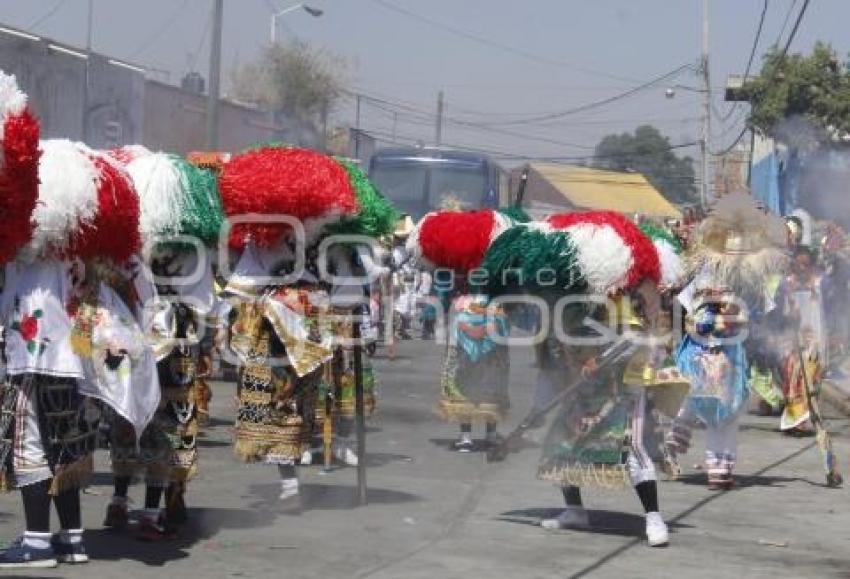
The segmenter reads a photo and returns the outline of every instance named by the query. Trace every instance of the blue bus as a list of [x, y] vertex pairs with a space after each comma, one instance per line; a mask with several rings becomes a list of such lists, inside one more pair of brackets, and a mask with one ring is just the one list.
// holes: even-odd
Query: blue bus
[[425, 147], [411, 148], [389, 148], [380, 150], [373, 155], [370, 162], [369, 175], [374, 184], [395, 206], [400, 212], [410, 214], [416, 221], [430, 211], [446, 207], [456, 207], [464, 209], [496, 208], [508, 205], [507, 179], [504, 171], [486, 155], [449, 149]]

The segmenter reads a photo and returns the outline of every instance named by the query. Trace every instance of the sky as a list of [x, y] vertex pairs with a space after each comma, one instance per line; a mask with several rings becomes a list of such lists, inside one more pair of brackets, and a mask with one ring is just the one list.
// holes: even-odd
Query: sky
[[[372, 98], [361, 101], [361, 129], [401, 143], [434, 141], [437, 93], [444, 90], [446, 107], [443, 143], [478, 148], [509, 156], [552, 157], [580, 160], [588, 156], [603, 135], [628, 131], [643, 123], [655, 124], [675, 145], [696, 142], [700, 134], [701, 96], [691, 89], [701, 82], [695, 71], [700, 57], [702, 0], [314, 0], [310, 3], [325, 10], [320, 19], [298, 10], [279, 18], [278, 41], [300, 39], [343, 58], [347, 64], [346, 87]], [[151, 76], [177, 84], [185, 72], [196, 70], [207, 76], [212, 0], [94, 0], [93, 50], [149, 67]], [[738, 137], [747, 107], [722, 102], [726, 76], [744, 72], [765, 0], [710, 0], [710, 67], [715, 98], [712, 150], [722, 150]], [[225, 88], [232, 69], [255, 58], [269, 42], [270, 14], [297, 3], [289, 0], [224, 0], [223, 69]], [[85, 45], [88, 0], [0, 0], [0, 22], [72, 44]], [[845, 0], [812, 1], [790, 51], [809, 51], [816, 40], [829, 41], [844, 58], [850, 50], [846, 24], [850, 19], [850, 3]], [[754, 69], [758, 71], [761, 55], [777, 41], [790, 12], [783, 38], [787, 37], [802, 0], [770, 0]], [[517, 122], [566, 111], [615, 96], [686, 65], [692, 65], [669, 79], [611, 104], [534, 123]], [[354, 99], [348, 98], [335, 110], [334, 123], [354, 124]], [[666, 98], [665, 89], [678, 85], [674, 98]], [[681, 154], [697, 155], [696, 147], [678, 149]]]

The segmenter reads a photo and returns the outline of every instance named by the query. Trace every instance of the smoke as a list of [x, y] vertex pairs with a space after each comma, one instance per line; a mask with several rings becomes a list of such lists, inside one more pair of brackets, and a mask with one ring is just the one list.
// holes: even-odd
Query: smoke
[[786, 146], [787, 150], [782, 177], [784, 190], [788, 201], [788, 212], [797, 207], [805, 208], [816, 220], [835, 221], [846, 229], [850, 227], [850, 162], [850, 135], [838, 135], [831, 131], [818, 127], [801, 115], [786, 120], [775, 131], [776, 140]]

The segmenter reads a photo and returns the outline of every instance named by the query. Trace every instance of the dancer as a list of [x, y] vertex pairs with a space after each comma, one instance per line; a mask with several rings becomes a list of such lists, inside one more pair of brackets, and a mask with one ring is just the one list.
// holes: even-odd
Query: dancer
[[678, 297], [688, 316], [687, 333], [677, 352], [677, 365], [692, 382], [691, 392], [668, 437], [668, 447], [673, 454], [682, 454], [690, 448], [691, 426], [696, 422], [707, 427], [705, 461], [709, 490], [726, 490], [735, 487], [733, 474], [737, 456], [737, 437], [739, 420], [747, 402], [749, 367], [745, 347], [748, 334], [745, 330], [750, 321], [757, 321], [773, 308], [770, 280], [784, 271], [787, 261], [785, 252], [786, 234], [782, 221], [761, 211], [746, 192], [738, 192], [722, 197], [694, 233], [688, 268], [690, 282]]
[[[591, 523], [580, 490], [582, 486], [634, 487], [646, 514], [646, 530], [649, 546], [667, 545], [669, 532], [660, 512], [654, 462], [663, 458], [654, 418], [656, 409], [675, 414], [688, 385], [674, 369], [665, 368], [656, 352], [666, 338], [659, 335], [659, 283], [673, 284], [675, 280], [662, 278], [661, 257], [656, 246], [636, 226], [618, 214], [603, 212], [553, 215], [544, 223], [521, 225], [501, 235], [488, 252], [482, 265], [491, 281], [491, 293], [524, 292], [545, 299], [549, 312], [541, 319], [548, 338], [538, 347], [542, 374], [546, 374], [552, 397], [542, 408], [562, 400], [545, 439], [538, 477], [559, 484], [567, 506], [558, 517], [540, 521], [545, 529], [587, 528]], [[678, 270], [674, 251], [664, 255], [665, 274]], [[599, 330], [619, 328], [621, 337], [600, 335]], [[649, 345], [639, 346], [633, 333], [641, 330]], [[581, 296], [597, 296], [589, 300], [575, 299]]]
[[[219, 184], [226, 214], [234, 217], [248, 212], [288, 216], [286, 222], [261, 221], [234, 225], [230, 234], [230, 247], [243, 251], [238, 266], [228, 281], [228, 293], [236, 298], [230, 332], [230, 346], [242, 365], [239, 376], [235, 452], [245, 462], [262, 462], [277, 465], [281, 480], [281, 501], [299, 496], [299, 485], [296, 467], [307, 459], [314, 428], [318, 390], [327, 365], [333, 359], [333, 337], [330, 315], [333, 266], [319, 241], [325, 233], [354, 232], [377, 214], [367, 211], [373, 200], [342, 163], [311, 151], [291, 148], [263, 147], [236, 156], [224, 166]], [[392, 224], [396, 216], [377, 212]]]
[[[210, 344], [209, 335], [215, 330], [205, 325], [216, 304], [208, 249], [216, 243], [224, 218], [214, 176], [209, 171], [194, 166], [176, 156], [151, 152], [137, 146], [112, 152], [126, 167], [140, 195], [143, 240], [151, 249], [148, 273], [137, 272], [134, 276], [137, 288], [149, 278], [157, 279], [157, 288], [139, 292], [147, 295], [140, 309], [153, 310], [153, 321], [149, 324], [150, 338], [157, 346], [159, 379], [162, 390], [162, 399], [154, 419], [137, 443], [133, 432], [125, 422], [118, 420], [112, 430], [111, 450], [115, 490], [104, 523], [106, 527], [121, 529], [128, 525], [128, 490], [134, 476], [141, 472], [145, 475], [144, 509], [136, 531], [139, 539], [154, 541], [173, 535], [186, 520], [185, 493], [187, 482], [197, 474], [198, 392], [198, 374], [205, 371], [201, 363], [209, 354], [201, 350]], [[159, 509], [164, 496], [166, 510]]]
[[[457, 424], [460, 430], [458, 439], [453, 443], [453, 450], [469, 454], [475, 447], [472, 432], [474, 423], [484, 423], [486, 444], [490, 446], [500, 444], [498, 424], [504, 421], [509, 408], [508, 383], [510, 370], [508, 350], [506, 343], [509, 327], [506, 312], [497, 304], [491, 304], [484, 288], [480, 287], [473, 275], [491, 242], [517, 221], [502, 213], [486, 210], [472, 212], [444, 211], [428, 214], [420, 222], [408, 242], [408, 249], [414, 264], [421, 268], [442, 268], [434, 273], [435, 286], [443, 287], [445, 274], [450, 274], [451, 282], [445, 301], [448, 311], [449, 328], [440, 386], [439, 414], [444, 421]], [[435, 307], [440, 303], [433, 299], [430, 307]]]
[[[84, 545], [79, 493], [92, 471], [92, 457], [102, 402], [110, 406], [140, 433], [151, 419], [159, 397], [153, 357], [127, 303], [121, 297], [120, 269], [139, 248], [138, 199], [128, 177], [105, 157], [77, 143], [59, 140], [40, 143], [38, 205], [33, 214], [32, 240], [18, 253], [16, 262], [7, 265], [2, 311], [6, 334], [7, 383], [4, 401], [11, 402], [13, 426], [9, 443], [12, 481], [22, 492], [27, 531], [0, 555], [0, 569], [57, 566], [57, 562], [82, 563], [89, 561]], [[50, 504], [56, 504], [61, 532], [50, 535]]]

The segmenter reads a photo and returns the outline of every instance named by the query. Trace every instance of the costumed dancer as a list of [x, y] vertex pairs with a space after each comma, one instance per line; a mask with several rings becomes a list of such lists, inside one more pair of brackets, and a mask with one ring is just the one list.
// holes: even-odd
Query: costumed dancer
[[394, 337], [403, 340], [411, 339], [412, 322], [416, 314], [417, 302], [417, 272], [410, 260], [406, 245], [414, 226], [412, 219], [409, 215], [404, 215], [399, 221], [393, 232], [393, 243], [392, 258], [393, 272], [392, 276], [393, 294], [393, 317]]
[[816, 262], [816, 254], [811, 247], [802, 243], [804, 237], [804, 221], [797, 217], [786, 218], [791, 243], [792, 259], [788, 275], [784, 278], [779, 290], [779, 308], [788, 325], [787, 329], [789, 338], [782, 361], [782, 386], [785, 402], [780, 424], [780, 428], [783, 432], [800, 435], [814, 434], [808, 401], [807, 387], [816, 393], [829, 366], [829, 341], [824, 304], [824, 295], [828, 284]]
[[[551, 317], [540, 319], [548, 333], [542, 349], [541, 373], [546, 373], [551, 384], [550, 400], [540, 406], [539, 413], [558, 408], [545, 439], [538, 477], [560, 486], [567, 508], [557, 517], [540, 521], [545, 529], [586, 528], [591, 524], [580, 494], [583, 486], [610, 488], [634, 487], [646, 514], [646, 530], [649, 546], [667, 545], [668, 531], [659, 509], [655, 462], [663, 460], [663, 440], [655, 418], [659, 412], [674, 416], [687, 390], [687, 382], [676, 369], [664, 366], [664, 340], [658, 323], [660, 304], [659, 285], [674, 285], [679, 266], [675, 250], [663, 251], [622, 215], [607, 211], [553, 215], [544, 222], [516, 226], [498, 238], [486, 255], [482, 267], [487, 271], [492, 293], [528, 293], [546, 301]], [[617, 335], [606, 335], [606, 331], [618, 330]], [[537, 414], [525, 420], [535, 423]], [[647, 342], [635, 343], [639, 336]]]
[[497, 211], [483, 210], [479, 211], [441, 211], [427, 214], [407, 241], [407, 248], [413, 264], [422, 269], [436, 270], [434, 276], [443, 283], [444, 274], [451, 273], [451, 290], [446, 295], [449, 309], [448, 316], [449, 329], [441, 376], [438, 412], [444, 421], [459, 424], [460, 434], [452, 447], [459, 452], [470, 453], [475, 446], [472, 436], [473, 423], [485, 424], [486, 442], [491, 445], [499, 444], [498, 424], [504, 421], [510, 405], [508, 391], [510, 367], [506, 340], [509, 330], [508, 319], [503, 307], [491, 303], [488, 295], [477, 286], [474, 274], [491, 243], [503, 232], [516, 223], [511, 217]]
[[[334, 358], [326, 368], [319, 386], [319, 402], [316, 407], [316, 427], [323, 432], [326, 453], [329, 442], [333, 458], [347, 466], [357, 466], [359, 458], [352, 448], [352, 436], [355, 420], [355, 374], [353, 330], [355, 322], [361, 325], [360, 337], [366, 342], [366, 327], [371, 324], [370, 315], [371, 300], [370, 289], [373, 282], [389, 275], [389, 269], [382, 265], [378, 239], [393, 233], [399, 214], [374, 186], [360, 168], [348, 161], [338, 160], [347, 172], [357, 200], [356, 213], [342, 217], [339, 222], [328, 224], [321, 233], [324, 238], [317, 243], [327, 247], [328, 273], [335, 276], [330, 293], [331, 330], [334, 336]], [[370, 417], [377, 409], [377, 382], [370, 360], [363, 357], [361, 364], [365, 416]], [[333, 416], [327, 430], [325, 421], [329, 409]], [[375, 240], [371, 247], [378, 250], [375, 255], [364, 241]], [[325, 463], [330, 464], [330, 456], [325, 456]]]
[[771, 280], [786, 268], [785, 231], [782, 221], [761, 211], [746, 192], [728, 194], [717, 202], [709, 215], [694, 232], [688, 266], [688, 284], [678, 298], [686, 313], [686, 334], [677, 352], [677, 365], [692, 381], [691, 392], [668, 436], [668, 445], [672, 453], [681, 454], [689, 449], [693, 422], [706, 426], [705, 464], [710, 490], [727, 490], [734, 486], [733, 470], [736, 462], [738, 423], [748, 397], [749, 370], [745, 329], [750, 324], [757, 324], [773, 307]]
[[[75, 142], [42, 141], [38, 175], [38, 204], [32, 214], [31, 229], [27, 222], [15, 224], [32, 237], [18, 253], [16, 262], [7, 265], [2, 307], [6, 331], [7, 386], [4, 401], [13, 401], [9, 461], [0, 461], [22, 493], [27, 527], [23, 537], [0, 555], [0, 568], [53, 567], [57, 562], [82, 563], [89, 560], [84, 547], [79, 494], [91, 473], [98, 419], [101, 413], [99, 401], [111, 406], [140, 432], [150, 420], [158, 400], [158, 386], [151, 353], [127, 303], [119, 294], [121, 288], [114, 275], [140, 247], [138, 230], [139, 202], [129, 177], [105, 157]], [[61, 531], [54, 536], [49, 533], [51, 501], [56, 505]], [[16, 245], [11, 241], [4, 250]]]
[[[187, 483], [197, 473], [198, 398], [204, 395], [198, 391], [198, 377], [205, 372], [204, 361], [209, 359], [210, 334], [216, 330], [206, 324], [216, 305], [209, 249], [216, 244], [223, 221], [223, 213], [214, 174], [205, 169], [195, 167], [177, 156], [150, 152], [138, 147], [129, 147], [111, 153], [125, 164], [140, 196], [142, 240], [148, 250], [148, 274], [137, 273], [137, 284], [147, 277], [156, 280], [156, 290], [147, 292], [147, 310], [154, 310], [146, 327], [157, 354], [161, 400], [154, 419], [137, 442], [135, 434], [126, 422], [120, 420], [113, 426], [111, 447], [115, 491], [104, 522], [107, 527], [121, 529], [128, 525], [127, 495], [133, 477], [143, 472], [146, 486], [144, 508], [137, 530], [138, 538], [154, 541], [176, 532], [187, 516], [184, 497]], [[165, 511], [159, 510], [164, 495]]]
[[[240, 365], [237, 389], [238, 405], [235, 429], [235, 454], [246, 462], [262, 462], [278, 466], [281, 482], [281, 501], [300, 494], [296, 468], [311, 446], [318, 389], [325, 367], [334, 355], [328, 317], [330, 286], [321, 280], [314, 243], [324, 226], [356, 212], [357, 199], [346, 169], [336, 161], [315, 152], [293, 148], [261, 147], [235, 156], [223, 166], [219, 185], [226, 216], [232, 218], [251, 213], [271, 216], [266, 222], [234, 223], [230, 233], [230, 247], [243, 252], [225, 290], [233, 301], [228, 342]], [[287, 216], [297, 223], [275, 221], [275, 217]]]

